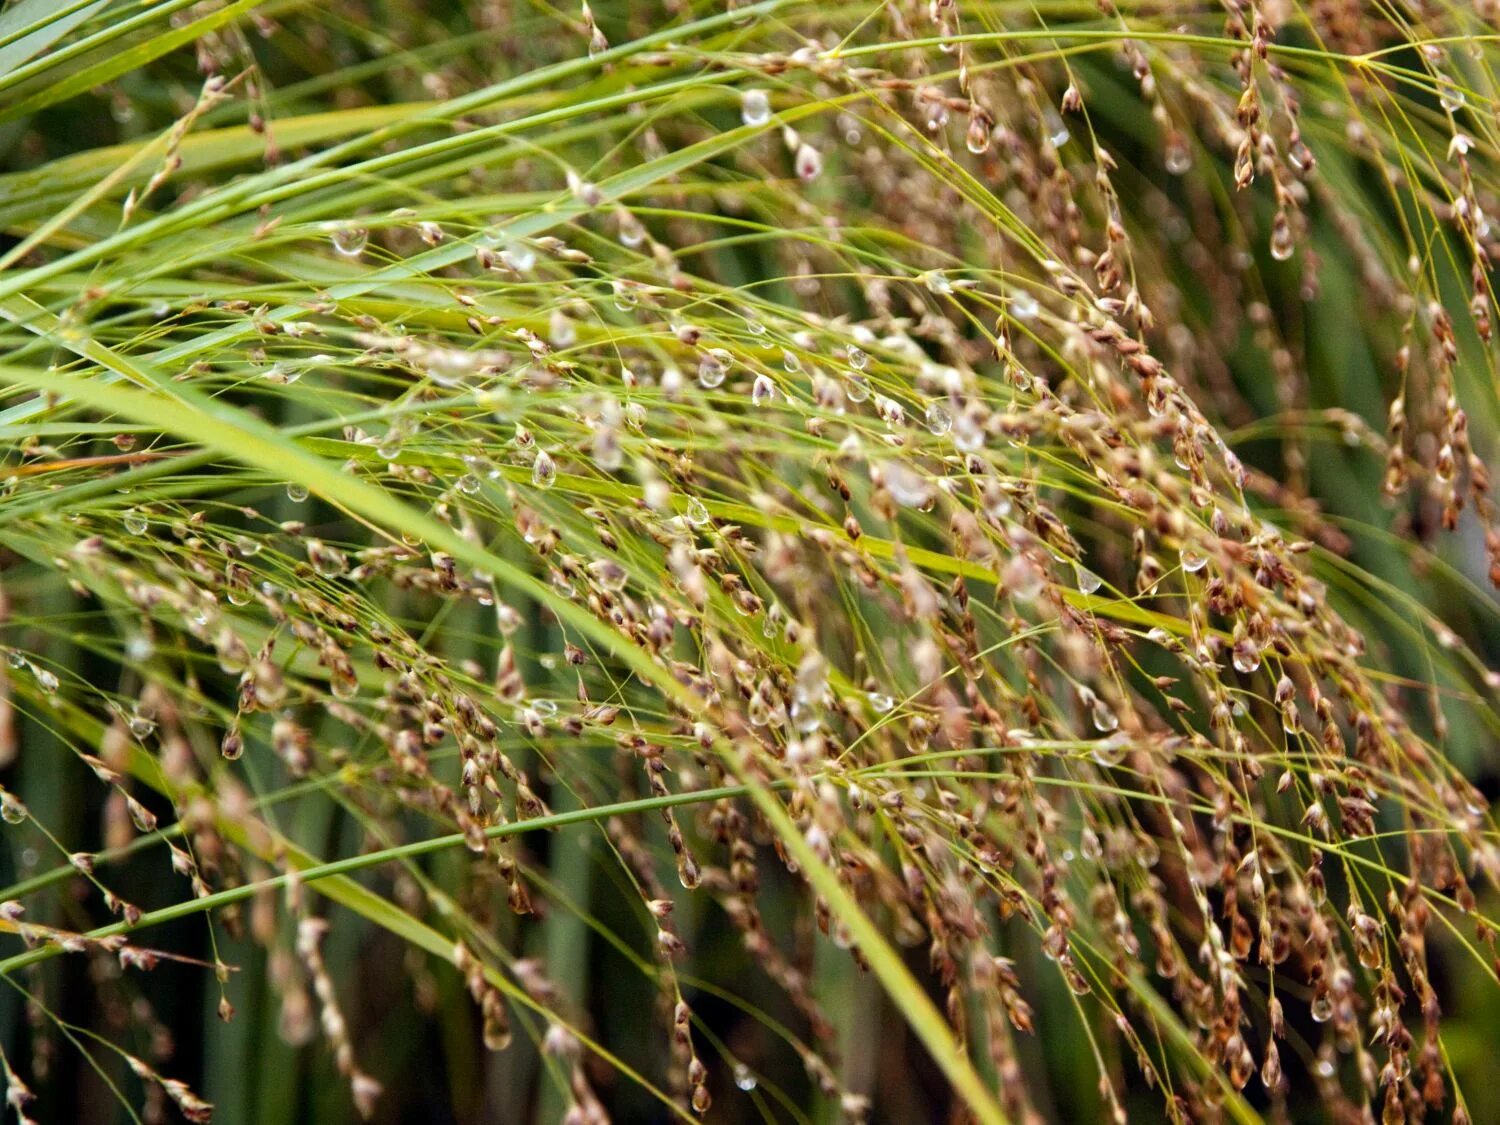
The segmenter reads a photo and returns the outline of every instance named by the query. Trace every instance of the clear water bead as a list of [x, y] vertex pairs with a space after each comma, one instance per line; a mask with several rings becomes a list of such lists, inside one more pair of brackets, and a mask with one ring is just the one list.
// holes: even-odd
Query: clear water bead
[[925, 421], [927, 429], [934, 435], [939, 436], [945, 435], [952, 429], [953, 423], [952, 415], [942, 403], [932, 402], [925, 409]]
[[369, 233], [367, 228], [355, 223], [339, 223], [331, 225], [330, 236], [335, 251], [346, 257], [358, 257], [367, 246]]
[[744, 125], [753, 127], [764, 126], [770, 119], [772, 110], [769, 98], [764, 90], [753, 89], [744, 92], [741, 99], [741, 119]]
[[539, 450], [533, 465], [531, 479], [534, 486], [544, 489], [550, 488], [555, 484], [557, 472], [555, 461], [545, 450]]

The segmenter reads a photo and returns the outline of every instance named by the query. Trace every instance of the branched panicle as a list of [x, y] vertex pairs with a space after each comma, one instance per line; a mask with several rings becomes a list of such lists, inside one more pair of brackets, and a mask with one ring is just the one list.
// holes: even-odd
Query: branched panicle
[[0, 889], [0, 974], [19, 991], [0, 1067], [18, 1121], [115, 1095], [142, 1119], [269, 1118], [293, 1104], [348, 1118], [568, 1121], [767, 1118], [1015, 1121], [1500, 1120], [1481, 1044], [1493, 1038], [1500, 838], [1494, 818], [1500, 520], [1489, 482], [1500, 426], [1491, 259], [1500, 251], [1497, 5], [900, 0], [864, 8], [777, 0], [534, 8], [498, 0], [264, 6], [21, 3], [0, 14], [0, 800], [11, 885]]

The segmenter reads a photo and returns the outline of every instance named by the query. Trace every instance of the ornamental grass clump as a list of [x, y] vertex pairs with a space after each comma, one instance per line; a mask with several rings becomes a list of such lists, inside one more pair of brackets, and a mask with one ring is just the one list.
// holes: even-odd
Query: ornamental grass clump
[[16, 0], [0, 9], [0, 837], [0, 1065], [18, 1120], [429, 1121], [1497, 1121], [1489, 1047], [1500, 1033], [1496, 947], [1500, 526], [1488, 476], [1500, 428], [1491, 261], [1500, 251], [1496, 5], [1308, 3], [587, 3]]

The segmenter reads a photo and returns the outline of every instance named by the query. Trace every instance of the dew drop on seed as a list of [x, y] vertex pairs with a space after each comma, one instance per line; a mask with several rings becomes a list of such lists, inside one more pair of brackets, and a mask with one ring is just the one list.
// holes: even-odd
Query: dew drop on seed
[[295, 482], [286, 484], [286, 494], [289, 500], [300, 503], [308, 499], [309, 494], [309, 490], [304, 486]]
[[1246, 642], [1235, 646], [1232, 655], [1232, 663], [1236, 670], [1243, 674], [1252, 674], [1260, 667], [1261, 659], [1259, 650], [1251, 643]]
[[922, 283], [930, 292], [939, 295], [947, 295], [953, 293], [953, 285], [951, 280], [941, 269], [925, 272], [921, 277]]
[[756, 1078], [744, 1064], [736, 1064], [733, 1070], [735, 1086], [742, 1091], [748, 1092], [756, 1089], [758, 1084]]
[[628, 248], [637, 248], [645, 242], [647, 235], [646, 227], [630, 212], [622, 210], [618, 216], [618, 237], [621, 244]]
[[1278, 261], [1286, 261], [1292, 257], [1295, 249], [1295, 244], [1290, 222], [1284, 212], [1278, 212], [1274, 220], [1269, 249], [1272, 258]]
[[890, 461], [883, 466], [883, 477], [885, 488], [896, 502], [905, 507], [922, 508], [932, 500], [932, 491], [926, 479], [899, 461]]
[[752, 726], [759, 727], [767, 726], [770, 721], [770, 713], [769, 708], [764, 698], [757, 693], [751, 698], [747, 707], [746, 718]]
[[1070, 131], [1059, 116], [1048, 113], [1046, 123], [1048, 134], [1048, 139], [1054, 148], [1059, 148], [1068, 143], [1071, 137]]
[[1108, 766], [1118, 765], [1125, 760], [1125, 752], [1130, 748], [1124, 738], [1101, 738], [1099, 742], [1089, 745], [1089, 756], [1101, 765]]
[[30, 669], [39, 687], [47, 694], [55, 693], [58, 689], [59, 683], [58, 677], [49, 670], [31, 664]]
[[965, 143], [968, 151], [975, 155], [981, 155], [990, 149], [992, 135], [991, 126], [982, 114], [971, 114], [967, 130]]
[[369, 233], [368, 229], [358, 224], [350, 223], [340, 223], [333, 226], [330, 233], [332, 244], [338, 253], [347, 257], [358, 257], [367, 246]]
[[133, 508], [125, 511], [122, 516], [122, 522], [126, 531], [132, 535], [138, 536], [143, 534], [147, 531], [149, 524], [147, 517], [138, 509]]
[[741, 100], [741, 119], [744, 125], [754, 127], [765, 125], [770, 119], [772, 110], [769, 98], [765, 91], [756, 89], [744, 91]]
[[952, 415], [944, 405], [938, 402], [933, 402], [928, 404], [925, 411], [925, 423], [928, 431], [937, 436], [942, 436], [946, 434], [952, 429], [953, 423]]
[[1192, 168], [1192, 153], [1188, 142], [1179, 134], [1175, 134], [1167, 139], [1164, 155], [1164, 164], [1166, 169], [1170, 174], [1178, 176], [1185, 175]]
[[531, 479], [534, 486], [544, 489], [550, 488], [555, 484], [557, 471], [554, 459], [545, 450], [539, 450], [533, 465]]
[[685, 515], [689, 524], [696, 527], [701, 527], [707, 525], [710, 519], [710, 515], [705, 505], [698, 498], [694, 497], [688, 503]]
[[511, 270], [518, 273], [528, 273], [535, 267], [537, 259], [535, 250], [527, 244], [518, 242], [512, 242], [501, 253], [502, 259]]
[[759, 374], [754, 381], [751, 395], [752, 403], [758, 407], [765, 407], [773, 401], [775, 396], [775, 386], [766, 374]]
[[1461, 110], [1466, 105], [1466, 94], [1451, 79], [1442, 78], [1437, 81], [1437, 87], [1440, 103], [1443, 109], [1451, 113]]
[[634, 288], [622, 280], [617, 280], [612, 283], [613, 306], [620, 312], [628, 312], [638, 307], [639, 303], [639, 298]]
[[698, 365], [697, 376], [699, 384], [706, 389], [715, 389], [724, 383], [727, 372], [724, 361], [716, 353], [706, 353], [701, 357]]
[[1180, 553], [1180, 560], [1183, 570], [1189, 573], [1197, 573], [1203, 570], [1207, 564], [1208, 560], [1206, 556], [1184, 548]]
[[590, 572], [601, 587], [611, 592], [618, 592], [624, 588], [628, 580], [628, 573], [625, 568], [615, 561], [606, 559], [596, 561], [589, 566]]
[[551, 313], [549, 321], [549, 340], [553, 347], [561, 349], [571, 348], [577, 341], [577, 332], [576, 325], [560, 308]]

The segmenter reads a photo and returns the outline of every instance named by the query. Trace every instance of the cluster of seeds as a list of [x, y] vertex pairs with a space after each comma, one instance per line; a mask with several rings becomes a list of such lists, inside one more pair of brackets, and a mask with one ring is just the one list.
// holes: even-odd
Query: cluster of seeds
[[[53, 952], [147, 970], [159, 959], [125, 934], [198, 909], [265, 951], [288, 1042], [323, 1038], [360, 1114], [372, 1115], [392, 1083], [359, 1047], [317, 892], [458, 969], [486, 1050], [507, 1050], [517, 1014], [538, 1037], [570, 1125], [608, 1121], [613, 1066], [685, 1117], [763, 1089], [774, 1049], [741, 1058], [699, 1010], [733, 975], [700, 950], [727, 937], [796, 1025], [781, 1038], [813, 1092], [859, 1122], [880, 1094], [818, 986], [822, 942], [878, 980], [976, 1120], [1044, 1121], [1054, 1100], [1023, 1039], [1048, 1025], [1086, 1031], [1101, 1112], [1186, 1122], [1326, 1110], [1335, 1121], [1470, 1119], [1443, 1042], [1441, 980], [1463, 969], [1493, 988], [1500, 835], [1473, 775], [1496, 730], [1492, 581], [1500, 581], [1500, 527], [1485, 468], [1496, 409], [1490, 277], [1500, 185], [1488, 12], [1367, 16], [1351, 3], [1036, 13], [949, 1], [891, 4], [865, 17], [773, 1], [701, 17], [669, 4], [655, 36], [586, 5], [529, 71], [466, 95], [464, 67], [423, 79], [434, 107], [360, 141], [288, 155], [273, 141], [274, 97], [238, 32], [199, 41], [208, 84], [180, 115], [140, 192], [123, 176], [112, 221], [4, 258], [5, 293], [93, 271], [4, 374], [6, 423], [28, 431], [3, 464], [0, 761], [21, 771], [84, 766], [100, 792], [98, 826], [34, 816], [19, 793], [0, 791], [0, 815], [40, 853], [16, 897], [68, 882], [117, 921], [93, 934], [0, 913], [28, 943], [0, 972], [39, 998]], [[626, 1071], [588, 999], [525, 936], [573, 908], [558, 880], [582, 823], [640, 931], [614, 936], [657, 997], [650, 1071]], [[188, 169], [178, 151], [241, 98], [265, 147], [242, 179]], [[116, 888], [115, 865], [144, 848], [168, 856], [180, 906], [146, 912]], [[281, 805], [330, 807], [360, 846], [325, 856], [282, 827]], [[136, 1077], [195, 1121], [208, 1107], [132, 1053]], [[1340, 481], [1369, 482], [1381, 526], [1337, 493]], [[1390, 576], [1390, 543], [1440, 588]], [[153, 250], [152, 238], [200, 233], [212, 250]], [[440, 878], [415, 861], [437, 850], [469, 854]], [[99, 969], [99, 993], [122, 1005], [134, 985]], [[233, 1017], [229, 966], [214, 952], [223, 1018]], [[0, 1055], [21, 1119], [31, 1091]]]

